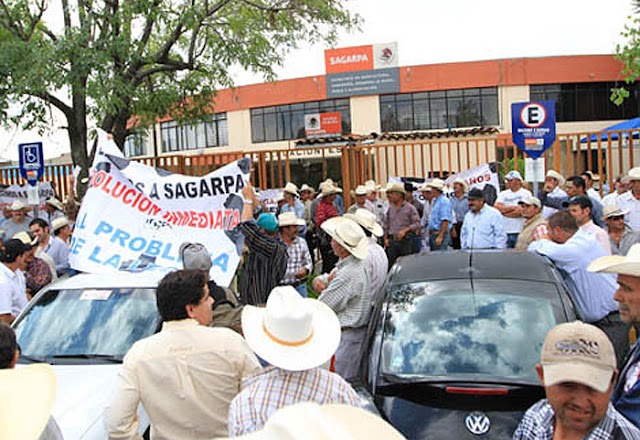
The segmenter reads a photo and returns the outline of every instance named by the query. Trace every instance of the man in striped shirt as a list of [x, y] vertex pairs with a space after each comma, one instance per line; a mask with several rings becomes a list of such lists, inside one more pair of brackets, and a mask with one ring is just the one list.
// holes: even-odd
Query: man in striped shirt
[[278, 223], [280, 230], [280, 238], [287, 247], [287, 252], [288, 256], [286, 272], [284, 277], [281, 282], [282, 285], [289, 285], [295, 288], [302, 297], [307, 297], [306, 281], [313, 268], [311, 256], [306, 241], [298, 235], [298, 226], [305, 224], [304, 219], [297, 218], [295, 213], [291, 212], [286, 212], [278, 215]]

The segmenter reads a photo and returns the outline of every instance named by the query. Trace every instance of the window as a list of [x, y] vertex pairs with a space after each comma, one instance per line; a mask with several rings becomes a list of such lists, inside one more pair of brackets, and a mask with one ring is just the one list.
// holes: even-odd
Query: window
[[349, 99], [335, 99], [329, 100], [267, 107], [251, 109], [251, 122], [252, 142], [257, 143], [305, 138], [304, 121], [304, 115], [314, 113], [341, 112], [342, 134], [350, 133], [351, 129]]
[[174, 121], [165, 122], [161, 124], [161, 136], [162, 152], [169, 152], [199, 149], [219, 146], [228, 145], [228, 130], [226, 113], [220, 113], [211, 116], [210, 120], [191, 123], [181, 123]]
[[146, 155], [147, 147], [147, 138], [145, 134], [135, 133], [128, 136], [125, 140], [124, 151], [125, 157], [133, 157]]
[[637, 82], [631, 85], [623, 85], [631, 93], [621, 106], [617, 106], [610, 101], [611, 89], [622, 85], [614, 82], [598, 82], [596, 83], [578, 83], [535, 85], [530, 85], [530, 97], [531, 101], [548, 100], [556, 102], [556, 118], [557, 122], [587, 121], [625, 119], [636, 117], [640, 111], [639, 87]]
[[380, 113], [382, 132], [437, 129], [492, 125], [499, 125], [497, 87], [485, 88], [463, 89], [454, 90], [386, 95], [380, 96]]

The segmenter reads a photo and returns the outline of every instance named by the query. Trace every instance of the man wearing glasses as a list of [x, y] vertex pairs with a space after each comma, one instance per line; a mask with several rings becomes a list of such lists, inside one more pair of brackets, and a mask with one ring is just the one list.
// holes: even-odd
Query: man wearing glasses
[[617, 255], [626, 256], [630, 248], [633, 244], [640, 243], [640, 231], [634, 231], [629, 225], [625, 223], [625, 216], [628, 212], [620, 208], [616, 202], [604, 206], [603, 219], [607, 224], [607, 231], [611, 246], [611, 251], [612, 255]]

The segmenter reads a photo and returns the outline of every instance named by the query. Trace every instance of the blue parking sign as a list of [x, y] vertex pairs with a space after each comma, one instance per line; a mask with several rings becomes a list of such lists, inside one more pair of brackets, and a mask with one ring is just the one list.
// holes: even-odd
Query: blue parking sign
[[551, 101], [539, 101], [535, 102], [528, 102], [512, 103], [511, 107], [512, 127], [512, 135], [513, 143], [522, 151], [532, 158], [536, 159], [543, 155], [544, 151], [548, 148], [552, 146], [556, 139], [556, 129], [555, 102]]
[[20, 172], [23, 178], [27, 180], [31, 186], [36, 186], [38, 181], [42, 177], [44, 170], [44, 163], [42, 143], [40, 142], [35, 142], [33, 143], [29, 143], [19, 144], [19, 162]]

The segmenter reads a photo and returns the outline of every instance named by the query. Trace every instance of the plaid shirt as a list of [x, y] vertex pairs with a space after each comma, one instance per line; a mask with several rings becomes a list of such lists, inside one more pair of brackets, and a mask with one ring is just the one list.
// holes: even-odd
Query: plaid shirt
[[241, 392], [233, 400], [229, 408], [228, 425], [229, 436], [233, 437], [254, 432], [262, 428], [270, 416], [280, 408], [302, 402], [314, 402], [320, 404], [346, 404], [359, 407], [360, 398], [347, 382], [338, 375], [320, 367], [302, 371], [289, 371], [270, 366], [244, 379]]
[[52, 282], [52, 274], [48, 264], [40, 258], [34, 257], [31, 263], [27, 264], [27, 268], [24, 273], [26, 285], [32, 295], [34, 295], [45, 286]]
[[312, 261], [306, 240], [296, 237], [288, 247], [287, 245], [287, 252], [288, 256], [286, 272], [284, 277], [281, 282], [283, 284], [292, 284], [302, 280], [295, 276], [302, 268], [306, 268], [309, 275], [312, 271]]
[[[545, 398], [532, 406], [525, 414], [513, 436], [513, 440], [552, 440], [554, 434], [553, 430], [554, 426], [554, 412], [551, 406]], [[640, 431], [623, 416], [609, 403], [607, 411], [604, 417], [597, 426], [592, 429], [585, 438], [585, 440], [611, 440], [620, 438], [631, 439], [640, 439]]]

